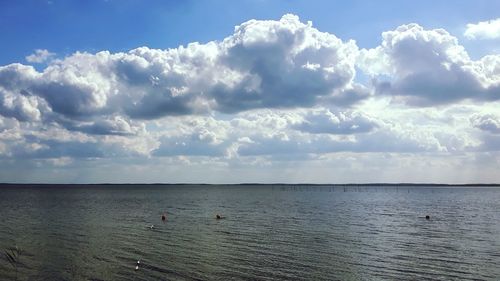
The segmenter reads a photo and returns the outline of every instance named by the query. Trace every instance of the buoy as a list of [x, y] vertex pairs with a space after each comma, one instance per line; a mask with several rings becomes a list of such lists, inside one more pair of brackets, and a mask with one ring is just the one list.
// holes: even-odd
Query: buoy
[[430, 219], [430, 216], [428, 215], [427, 214], [425, 218], [428, 220]]

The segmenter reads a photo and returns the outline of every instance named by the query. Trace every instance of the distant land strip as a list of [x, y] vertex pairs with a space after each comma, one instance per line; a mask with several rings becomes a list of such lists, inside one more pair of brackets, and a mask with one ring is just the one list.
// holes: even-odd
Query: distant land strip
[[302, 183], [248, 183], [226, 184], [193, 183], [84, 183], [80, 184], [52, 183], [0, 183], [0, 188], [5, 187], [47, 187], [51, 186], [60, 187], [69, 187], [73, 186], [77, 187], [90, 186], [131, 186], [133, 185], [156, 186], [233, 186], [294, 186], [341, 187], [377, 187], [384, 186], [397, 187], [401, 186], [416, 187], [500, 187], [500, 183], [476, 183], [456, 184], [434, 183], [362, 183], [330, 184], [326, 183], [322, 184]]

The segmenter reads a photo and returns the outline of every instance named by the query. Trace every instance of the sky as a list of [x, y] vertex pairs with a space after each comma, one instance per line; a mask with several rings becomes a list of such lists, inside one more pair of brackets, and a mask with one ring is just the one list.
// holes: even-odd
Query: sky
[[500, 1], [292, 1], [222, 1], [97, 0], [93, 1], [20, 0], [0, 2], [0, 182], [27, 183], [365, 183], [373, 182], [454, 183], [500, 183], [500, 12]]

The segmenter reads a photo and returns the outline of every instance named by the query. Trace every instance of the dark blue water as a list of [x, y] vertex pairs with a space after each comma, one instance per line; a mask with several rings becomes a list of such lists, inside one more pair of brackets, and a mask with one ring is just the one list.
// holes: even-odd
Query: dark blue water
[[[0, 249], [9, 249], [17, 245], [21, 250], [17, 265], [17, 280], [500, 280], [500, 188], [374, 187], [286, 186], [109, 186], [40, 187], [0, 187]], [[16, 268], [3, 257], [0, 261], [0, 280], [16, 280]], [[216, 213], [222, 213], [227, 218], [219, 220], [214, 219]], [[161, 214], [168, 212], [166, 223], [161, 222]], [[138, 271], [134, 270], [137, 260], [141, 261]], [[429, 213], [430, 221], [424, 218]]]

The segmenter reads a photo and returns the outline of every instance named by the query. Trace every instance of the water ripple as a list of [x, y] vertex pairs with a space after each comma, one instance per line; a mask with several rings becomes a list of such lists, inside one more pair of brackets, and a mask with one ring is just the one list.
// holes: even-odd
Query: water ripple
[[[0, 223], [0, 247], [7, 248], [17, 244], [23, 249], [19, 271], [19, 280], [375, 280], [495, 280], [500, 274], [500, 226], [496, 223], [500, 218], [500, 189], [380, 187], [284, 186], [271, 187], [263, 186], [94, 186], [69, 188], [0, 188], [0, 205], [3, 219]], [[14, 279], [13, 269], [4, 262], [0, 264], [0, 280]], [[227, 219], [215, 220], [215, 213], [222, 213]], [[169, 216], [165, 223], [159, 219], [165, 211]], [[424, 219], [427, 214], [432, 215], [430, 220]], [[139, 269], [135, 270], [139, 259]]]

